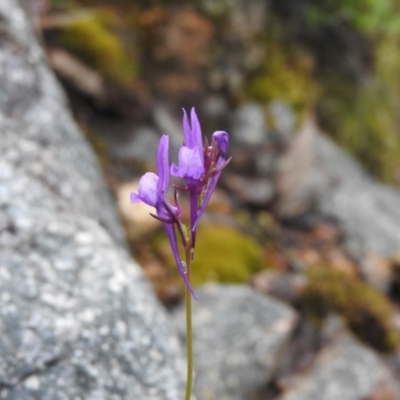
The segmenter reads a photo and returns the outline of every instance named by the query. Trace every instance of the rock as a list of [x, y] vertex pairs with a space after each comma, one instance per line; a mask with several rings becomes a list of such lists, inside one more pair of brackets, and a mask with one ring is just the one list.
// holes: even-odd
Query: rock
[[193, 99], [197, 97], [199, 93], [204, 93], [204, 70], [209, 64], [213, 53], [211, 49], [214, 28], [210, 21], [202, 15], [187, 7], [166, 7], [162, 9], [151, 9], [142, 12], [139, 21], [141, 25], [147, 46], [145, 58], [146, 69], [151, 70], [149, 82], [156, 97], [163, 100], [173, 109], [177, 110], [186, 102], [193, 104]]
[[370, 285], [383, 292], [387, 294], [390, 290], [392, 283], [394, 277], [393, 276], [392, 266], [390, 260], [377, 254], [369, 253], [362, 262], [361, 267], [363, 272], [364, 278]]
[[132, 263], [125, 251], [118, 249], [107, 231], [95, 221], [79, 214], [34, 212], [22, 218], [11, 217], [2, 211], [0, 217], [12, 229], [2, 231], [0, 238], [0, 374], [1, 378], [0, 393], [3, 398], [23, 399], [27, 396], [43, 399], [85, 398], [130, 399], [175, 399], [183, 397], [183, 365], [176, 338], [168, 327], [168, 322], [137, 265]]
[[297, 134], [290, 143], [284, 155], [279, 159], [275, 181], [278, 198], [279, 200], [276, 208], [279, 216], [283, 218], [289, 218], [304, 213], [309, 205], [309, 189], [308, 180], [310, 173], [313, 156], [313, 142], [317, 132], [315, 122], [312, 116], [309, 116]]
[[266, 127], [264, 111], [261, 106], [255, 103], [245, 103], [236, 111], [232, 118], [232, 125], [229, 131], [234, 141], [249, 145], [257, 146], [263, 144], [266, 140], [268, 136], [268, 132]]
[[322, 134], [313, 119], [309, 119], [304, 127], [302, 136], [295, 137], [287, 152], [280, 162], [279, 172], [276, 179], [276, 187], [282, 203], [278, 205], [279, 214], [284, 217], [294, 217], [311, 210], [317, 213], [331, 217], [339, 223], [344, 237], [344, 246], [351, 256], [360, 262], [370, 254], [389, 256], [395, 253], [400, 247], [400, 190], [377, 182], [370, 177], [353, 158], [340, 148], [331, 140]]
[[[281, 355], [278, 368], [274, 378], [274, 383], [281, 393], [283, 389], [289, 387], [298, 376], [299, 372], [309, 369], [312, 365], [318, 352], [325, 346], [331, 342], [346, 330], [344, 320], [333, 314], [328, 316], [321, 327], [305, 318], [299, 321], [289, 343], [285, 348]], [[264, 390], [260, 390], [259, 393], [262, 394]]]
[[290, 304], [295, 304], [298, 300], [299, 295], [301, 291], [306, 285], [307, 281], [304, 275], [299, 273], [291, 273], [276, 271], [264, 271], [257, 274], [252, 278], [251, 283], [255, 290], [264, 294], [270, 295]]
[[167, 108], [160, 104], [156, 104], [153, 108], [152, 112], [154, 121], [158, 131], [169, 136], [170, 138], [170, 154], [177, 154], [179, 149], [182, 144], [184, 135], [183, 134], [183, 129], [181, 119], [176, 119]]
[[120, 223], [90, 147], [84, 140], [66, 107], [66, 101], [54, 77], [46, 65], [44, 55], [16, 0], [1, 0], [0, 5], [0, 85], [2, 89], [0, 98], [0, 397], [6, 399], [130, 399], [175, 400], [183, 397], [183, 363], [178, 341], [140, 268], [130, 259]]
[[292, 109], [288, 104], [282, 101], [277, 100], [270, 103], [267, 108], [267, 114], [271, 124], [276, 132], [281, 135], [283, 139], [287, 140], [291, 139], [295, 129], [296, 118]]
[[[400, 398], [400, 392], [396, 381], [386, 366], [376, 353], [364, 346], [348, 335], [344, 334], [337, 338], [333, 343], [322, 350], [309, 370], [292, 381], [285, 394], [279, 397], [279, 400], [312, 400], [316, 399], [323, 400], [361, 400], [373, 398], [383, 398], [387, 400], [395, 400]], [[383, 389], [386, 397], [377, 397]]]
[[261, 39], [264, 28], [267, 24], [268, 2], [256, 0], [222, 1], [217, 3], [205, 0], [198, 2], [198, 6], [215, 21], [218, 21], [217, 34], [218, 41], [214, 41], [214, 57], [208, 79], [210, 86], [214, 89], [221, 90], [242, 97], [246, 80], [246, 74], [259, 70], [265, 59], [265, 46]]
[[136, 128], [128, 127], [125, 135], [121, 135], [119, 138], [113, 137], [109, 139], [112, 155], [119, 160], [133, 160], [144, 163], [155, 164], [155, 163], [160, 137], [157, 131], [147, 126], [143, 126]]
[[367, 175], [362, 169], [350, 156], [340, 149], [331, 140], [321, 135], [317, 135], [314, 145], [314, 161], [310, 179], [316, 199], [316, 208], [322, 213], [333, 216], [339, 221], [345, 236], [345, 245], [352, 256], [361, 261], [368, 253], [374, 253], [386, 256], [390, 256], [400, 248], [400, 194], [399, 190], [377, 182]]
[[[200, 400], [241, 400], [246, 398], [247, 393], [268, 382], [274, 372], [279, 356], [279, 352], [288, 340], [297, 319], [293, 310], [279, 301], [259, 295], [246, 286], [220, 286], [210, 284], [197, 291], [199, 299], [193, 306], [194, 357], [195, 361], [195, 369], [194, 390]], [[184, 338], [184, 311], [182, 307], [174, 315], [176, 324]]]
[[48, 51], [48, 58], [52, 68], [60, 77], [66, 80], [73, 85], [75, 89], [87, 96], [92, 98], [100, 105], [104, 104], [106, 95], [104, 81], [101, 75], [97, 71], [90, 68], [84, 64], [77, 58], [64, 50], [55, 48]]
[[231, 173], [225, 173], [223, 180], [224, 184], [235, 196], [238, 200], [247, 205], [257, 207], [265, 207], [268, 203], [272, 201], [274, 194], [274, 188], [270, 181], [264, 178], [251, 178]]
[[66, 101], [53, 75], [45, 64], [43, 51], [33, 39], [33, 33], [26, 23], [23, 11], [17, 7], [15, 1], [5, 0], [0, 3], [0, 14], [8, 17], [0, 25], [3, 37], [0, 55], [0, 86], [2, 90], [0, 98], [0, 122], [2, 137], [0, 144], [1, 157], [0, 176], [2, 183], [0, 190], [0, 205], [8, 208], [10, 214], [29, 213], [31, 209], [40, 209], [56, 212], [67, 210], [80, 212], [97, 220], [108, 229], [117, 242], [124, 243], [123, 234], [119, 221], [99, 172], [95, 158], [87, 143], [82, 140], [81, 135], [66, 108]]
[[[173, 61], [177, 59], [187, 68], [196, 68], [204, 66], [209, 61], [210, 55], [210, 46], [213, 33], [213, 27], [209, 20], [200, 14], [188, 8], [174, 8], [167, 10], [157, 10], [151, 9], [142, 13], [141, 18], [141, 24], [153, 38], [151, 53], [152, 58], [159, 63], [164, 63]], [[161, 64], [159, 68], [165, 66]]]

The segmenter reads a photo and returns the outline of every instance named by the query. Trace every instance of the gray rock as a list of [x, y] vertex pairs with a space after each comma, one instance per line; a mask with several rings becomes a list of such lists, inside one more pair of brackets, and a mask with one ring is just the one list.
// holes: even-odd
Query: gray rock
[[234, 141], [250, 145], [259, 145], [265, 142], [268, 136], [268, 132], [266, 127], [264, 111], [261, 106], [255, 103], [245, 103], [236, 111], [232, 118], [232, 125], [229, 131]]
[[44, 55], [22, 11], [15, 0], [1, 0], [0, 5], [0, 247], [0, 398], [17, 400], [30, 399], [136, 399], [175, 400], [183, 397], [184, 369], [178, 341], [170, 327], [166, 315], [157, 302], [150, 287], [136, 264], [132, 262], [126, 250], [121, 227], [90, 147], [82, 137], [67, 109], [65, 99], [54, 77], [46, 65]]
[[[194, 387], [199, 399], [206, 400], [234, 400], [245, 399], [247, 393], [262, 385], [266, 384], [274, 372], [279, 356], [279, 352], [288, 340], [296, 321], [296, 315], [291, 308], [276, 300], [259, 295], [247, 286], [220, 286], [209, 284], [197, 292], [199, 299], [193, 306], [194, 355], [195, 361], [195, 374]], [[182, 328], [185, 323], [184, 309], [180, 309], [175, 315], [176, 322], [184, 339], [185, 334]]]
[[376, 253], [387, 256], [392, 254], [400, 249], [400, 194], [399, 190], [377, 182], [367, 175], [359, 165], [347, 154], [326, 137], [320, 135], [316, 137], [314, 163], [310, 177], [310, 186], [314, 192], [317, 209], [323, 213], [332, 215], [339, 220], [345, 234], [345, 244], [352, 256], [360, 260], [364, 258], [368, 253]]
[[274, 188], [270, 181], [264, 178], [249, 178], [249, 177], [231, 173], [224, 176], [224, 184], [235, 196], [239, 200], [244, 204], [256, 207], [265, 207], [270, 202], [271, 202], [275, 193]]
[[[362, 345], [348, 335], [342, 335], [331, 345], [323, 349], [316, 359], [309, 371], [293, 380], [285, 394], [281, 396], [278, 400], [363, 400], [367, 398], [378, 398], [390, 400], [395, 400], [400, 398], [399, 388], [393, 376], [379, 357], [371, 350]], [[383, 394], [383, 398], [378, 396]]]
[[[170, 154], [177, 154], [179, 149], [182, 145], [183, 137], [183, 129], [181, 119], [177, 120], [167, 108], [161, 104], [156, 104], [153, 108], [152, 112], [152, 116], [156, 127], [157, 127], [158, 131], [169, 136], [170, 138]], [[190, 114], [190, 109], [186, 111]]]
[[271, 119], [274, 126], [274, 130], [287, 140], [291, 138], [295, 130], [296, 118], [293, 111], [289, 105], [285, 102], [276, 100], [270, 103], [267, 108], [267, 111]]
[[45, 63], [44, 53], [34, 39], [34, 34], [27, 24], [24, 13], [17, 5], [16, 0], [5, 0], [0, 2], [0, 32], [1, 36], [0, 65], [0, 130], [2, 137], [0, 143], [0, 177], [2, 184], [0, 190], [0, 204], [14, 214], [29, 213], [30, 208], [56, 211], [65, 210], [74, 210], [99, 220], [119, 243], [124, 243], [122, 230], [110, 197], [101, 178], [94, 156], [88, 145], [82, 138], [66, 106], [66, 100], [55, 79]]
[[119, 140], [112, 139], [113, 143], [111, 146], [112, 150], [112, 154], [116, 159], [123, 160], [133, 160], [148, 163], [153, 163], [156, 158], [160, 137], [158, 132], [149, 127], [143, 126], [136, 129], [132, 133], [132, 128], [128, 137]]
[[9, 229], [2, 230], [0, 237], [0, 392], [1, 398], [23, 399], [28, 398], [56, 400], [77, 398], [92, 399], [165, 399], [176, 400], [182, 396], [184, 369], [176, 338], [171, 332], [166, 316], [160, 309], [147, 282], [137, 266], [133, 264], [125, 251], [116, 247], [108, 232], [95, 221], [84, 216], [67, 213], [35, 212], [20, 218], [12, 218], [2, 211], [1, 220]]
[[[369, 254], [379, 254], [385, 256], [390, 256], [400, 249], [400, 191], [395, 188], [379, 183], [367, 174], [352, 156], [348, 154], [331, 140], [322, 134], [314, 119], [308, 118], [299, 134], [294, 137], [288, 151], [279, 161], [280, 172], [276, 180], [276, 189], [280, 198], [279, 211], [287, 217], [295, 215], [311, 209], [316, 212], [333, 217], [339, 222], [344, 234], [344, 244], [350, 255], [361, 263]], [[301, 140], [303, 135], [305, 140]]]

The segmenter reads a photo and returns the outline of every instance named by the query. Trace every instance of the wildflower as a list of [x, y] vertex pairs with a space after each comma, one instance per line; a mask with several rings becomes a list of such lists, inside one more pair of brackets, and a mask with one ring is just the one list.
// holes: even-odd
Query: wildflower
[[194, 108], [191, 109], [191, 123], [189, 124], [187, 113], [183, 109], [184, 145], [180, 148], [178, 156], [179, 162], [179, 167], [174, 164], [171, 167], [171, 173], [173, 176], [183, 178], [187, 185], [186, 189], [189, 193], [191, 229], [191, 239], [192, 249], [195, 245], [195, 232], [193, 229], [198, 213], [198, 197], [201, 193], [203, 186], [202, 179], [204, 175], [204, 151], [202, 141], [202, 137], [201, 128]]
[[183, 118], [184, 136], [184, 144], [179, 151], [179, 167], [172, 163], [171, 170], [171, 175], [185, 179], [187, 187], [186, 189], [189, 193], [191, 213], [192, 246], [195, 247], [195, 232], [197, 224], [207, 205], [215, 188], [222, 169], [223, 169], [230, 160], [226, 161], [226, 157], [228, 146], [228, 134], [224, 131], [217, 131], [212, 136], [211, 145], [203, 147], [201, 128], [194, 108], [191, 109], [191, 123], [190, 125], [188, 119], [185, 109]]
[[157, 157], [158, 176], [154, 173], [149, 172], [143, 175], [139, 182], [139, 186], [138, 193], [131, 193], [131, 203], [136, 203], [141, 201], [155, 208], [157, 213], [153, 216], [161, 221], [168, 237], [178, 270], [182, 278], [194, 297], [196, 297], [192, 288], [187, 278], [186, 273], [183, 267], [178, 250], [175, 226], [181, 229], [180, 214], [180, 210], [176, 200], [175, 206], [171, 205], [166, 199], [166, 195], [169, 187], [169, 160], [168, 156], [169, 144], [169, 136], [163, 135], [160, 140]]

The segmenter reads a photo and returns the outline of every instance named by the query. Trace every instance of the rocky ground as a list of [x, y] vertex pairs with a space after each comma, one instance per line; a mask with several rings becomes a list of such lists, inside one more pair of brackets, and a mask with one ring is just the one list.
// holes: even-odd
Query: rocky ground
[[[271, 96], [264, 104], [242, 94], [245, 82], [263, 61], [263, 48], [258, 40], [266, 22], [264, 2], [238, 3], [222, 21], [226, 31], [223, 37], [213, 19], [191, 7], [137, 9], [122, 25], [118, 15], [105, 15], [88, 26], [81, 22], [93, 21], [91, 12], [66, 11], [55, 1], [22, 1], [27, 20], [16, 0], [0, 1], [1, 24], [0, 75], [1, 96], [0, 241], [0, 397], [6, 399], [177, 399], [182, 397], [184, 344], [182, 287], [159, 223], [149, 216], [147, 207], [130, 205], [128, 192], [136, 190], [141, 173], [153, 168], [160, 134], [170, 134], [173, 150], [179, 147], [182, 135], [180, 107], [196, 105], [205, 136], [220, 128], [230, 132], [232, 162], [221, 176], [220, 184], [200, 227], [193, 276], [200, 300], [194, 305], [195, 357], [195, 392], [198, 400], [276, 400], [305, 399], [383, 400], [400, 399], [400, 313], [400, 190], [378, 182], [321, 130], [314, 107], [305, 107], [300, 114], [289, 100]], [[125, 51], [100, 29], [105, 21], [123, 36], [134, 25], [138, 36], [123, 44], [136, 55], [138, 41], [147, 45], [141, 71], [121, 69], [126, 64]], [[66, 99], [47, 64], [54, 70], [66, 90], [76, 120], [95, 149], [102, 171], [68, 110]], [[113, 64], [100, 58], [98, 51], [78, 47], [86, 40], [93, 44], [93, 37], [102, 38], [101, 46], [108, 46]], [[164, 308], [155, 299], [145, 277], [149, 278]], [[124, 234], [116, 213], [113, 198], [123, 222]], [[32, 31], [47, 49], [43, 53]]]

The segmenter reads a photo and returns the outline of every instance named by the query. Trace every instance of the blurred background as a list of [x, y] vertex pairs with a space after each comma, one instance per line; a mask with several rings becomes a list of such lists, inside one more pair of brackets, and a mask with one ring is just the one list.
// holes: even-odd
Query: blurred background
[[[132, 256], [139, 261], [162, 302], [169, 308], [181, 302], [183, 289], [173, 263], [168, 244], [158, 222], [149, 218], [147, 206], [129, 204], [129, 192], [137, 190], [140, 175], [153, 169], [160, 134], [170, 134], [173, 156], [182, 142], [181, 109], [195, 107], [205, 135], [209, 137], [214, 130], [226, 130], [231, 137], [230, 154], [234, 158], [222, 175], [221, 181], [200, 227], [193, 277], [196, 286], [212, 281], [223, 283], [250, 283], [257, 291], [274, 296], [295, 307], [304, 323], [299, 329], [299, 346], [281, 376], [309, 365], [310, 357], [322, 344], [316, 337], [327, 316], [335, 314], [361, 341], [382, 354], [398, 375], [400, 364], [398, 349], [400, 334], [400, 81], [400, 3], [395, 0], [222, 0], [166, 1], [112, 0], [39, 0], [25, 2], [47, 51], [48, 61], [65, 88], [76, 119], [96, 152], [108, 185], [116, 200], [125, 228]], [[277, 387], [266, 390], [277, 394]]]

